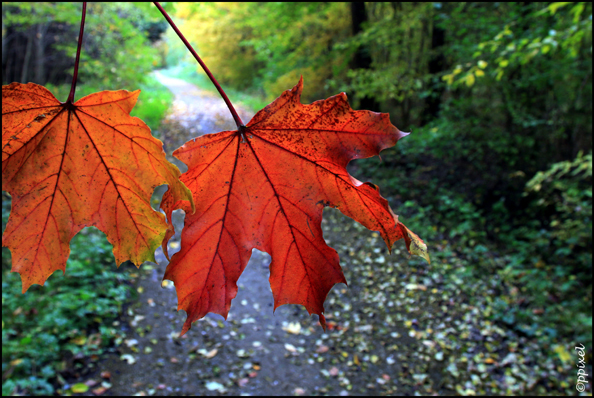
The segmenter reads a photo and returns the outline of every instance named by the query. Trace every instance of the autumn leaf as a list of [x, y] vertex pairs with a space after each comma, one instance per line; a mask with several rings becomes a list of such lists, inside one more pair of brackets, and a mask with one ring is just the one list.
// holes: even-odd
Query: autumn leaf
[[[180, 177], [192, 192], [197, 207], [193, 215], [186, 214], [181, 240], [181, 250], [173, 255], [164, 277], [175, 282], [178, 298], [178, 308], [186, 311], [188, 316], [181, 333], [187, 332], [193, 322], [211, 311], [227, 317], [231, 302], [237, 293], [237, 282], [255, 248], [271, 254], [270, 281], [276, 307], [286, 304], [303, 304], [310, 314], [319, 314], [321, 324], [325, 326], [323, 302], [334, 284], [346, 281], [340, 267], [337, 252], [324, 242], [321, 227], [322, 211], [325, 206], [334, 207], [371, 230], [379, 231], [389, 249], [395, 241], [405, 237], [408, 246], [413, 242], [424, 245], [418, 237], [412, 240], [375, 185], [358, 181], [347, 173], [346, 166], [350, 160], [374, 156], [406, 135], [391, 124], [387, 114], [351, 110], [344, 93], [309, 105], [301, 105], [300, 100], [303, 84], [303, 80], [256, 114], [247, 126], [238, 131], [227, 131], [200, 137], [190, 141], [174, 152], [174, 156], [187, 164], [190, 169]], [[167, 191], [161, 205], [170, 220], [173, 209], [180, 207], [189, 212], [189, 204], [178, 202]], [[166, 251], [167, 238], [162, 245]]]
[[175, 166], [166, 161], [161, 142], [152, 136], [148, 127], [139, 119], [129, 115], [141, 91], [104, 91], [89, 95], [72, 104], [59, 102], [46, 88], [36, 84], [13, 83], [2, 87], [2, 187], [12, 195], [12, 211], [1, 243], [12, 251], [13, 271], [21, 274], [23, 293], [34, 283], [41, 284], [58, 268], [64, 272], [69, 252], [69, 241], [85, 226], [95, 226], [104, 232], [112, 245], [117, 264], [129, 260], [138, 265], [147, 260], [154, 261], [154, 252], [164, 237], [167, 227], [164, 216], [151, 208], [149, 203], [154, 187], [167, 183], [176, 200], [192, 200], [191, 193], [179, 180], [180, 172]]

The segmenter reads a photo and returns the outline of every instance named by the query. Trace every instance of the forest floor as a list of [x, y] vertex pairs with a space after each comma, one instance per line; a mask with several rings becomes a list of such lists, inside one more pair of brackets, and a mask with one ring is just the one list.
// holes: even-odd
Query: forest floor
[[[107, 354], [87, 383], [98, 386], [102, 381], [106, 389], [94, 391], [106, 395], [349, 395], [518, 394], [551, 392], [575, 382], [573, 365], [560, 366], [529, 338], [518, 335], [489, 320], [493, 297], [497, 297], [498, 283], [497, 279], [484, 274], [478, 280], [470, 275], [456, 256], [429, 264], [409, 258], [403, 242], [398, 242], [390, 255], [378, 234], [368, 230], [332, 209], [325, 209], [322, 227], [326, 241], [338, 251], [349, 286], [337, 284], [329, 294], [325, 304], [328, 328], [325, 333], [314, 316], [310, 316], [302, 306], [284, 305], [273, 312], [273, 300], [268, 280], [270, 255], [255, 250], [238, 283], [239, 289], [227, 319], [210, 313], [182, 337], [178, 337], [186, 314], [178, 311], [174, 284], [161, 278], [168, 263], [161, 250], [157, 252], [157, 264], [143, 264], [134, 283], [140, 299], [127, 306], [119, 323], [120, 331], [115, 351]], [[190, 84], [158, 73], [157, 77], [175, 94], [175, 104], [160, 133], [168, 153], [195, 136], [234, 128], [234, 123], [221, 99]], [[169, 243], [170, 253], [179, 250], [179, 233]], [[240, 115], [246, 123], [252, 115], [248, 110], [239, 108]], [[433, 244], [429, 251], [443, 251], [443, 244]], [[173, 222], [181, 226], [183, 215], [178, 213]], [[570, 342], [564, 350], [574, 352]]]

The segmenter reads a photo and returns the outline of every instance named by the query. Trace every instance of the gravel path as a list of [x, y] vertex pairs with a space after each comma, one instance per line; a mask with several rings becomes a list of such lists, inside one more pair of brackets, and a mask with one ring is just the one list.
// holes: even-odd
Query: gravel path
[[[100, 365], [112, 386], [105, 395], [156, 394], [218, 395], [222, 393], [260, 395], [297, 395], [317, 393], [348, 394], [354, 387], [345, 374], [346, 367], [336, 366], [347, 362], [359, 369], [365, 355], [363, 351], [357, 357], [337, 349], [329, 334], [325, 334], [317, 321], [317, 316], [309, 316], [303, 307], [294, 305], [281, 306], [273, 315], [273, 300], [268, 280], [270, 255], [255, 250], [244, 272], [238, 282], [239, 292], [233, 302], [227, 321], [217, 314], [209, 314], [180, 339], [178, 335], [185, 318], [185, 312], [178, 312], [174, 285], [169, 281], [160, 282], [168, 262], [160, 249], [156, 253], [157, 265], [144, 264], [139, 271], [136, 286], [139, 293], [138, 301], [129, 307], [121, 324], [121, 337], [117, 355], [112, 355]], [[235, 128], [225, 103], [218, 97], [181, 80], [169, 77], [157, 72], [157, 77], [176, 95], [172, 111], [165, 121], [161, 133], [167, 153], [195, 136]], [[377, 372], [381, 384], [387, 384], [393, 376], [393, 369], [385, 368]], [[179, 250], [180, 232], [169, 243], [170, 254]], [[246, 123], [254, 114], [238, 106], [238, 113]], [[176, 230], [181, 231], [183, 214], [175, 215]], [[342, 284], [333, 289], [340, 294], [347, 292]], [[370, 386], [361, 385], [364, 391]]]
[[[98, 370], [86, 383], [95, 384], [102, 382], [104, 395], [340, 395], [533, 394], [553, 393], [569, 386], [576, 374], [567, 359], [572, 342], [561, 342], [552, 348], [541, 347], [536, 339], [516, 333], [491, 317], [494, 303], [502, 294], [502, 282], [487, 268], [480, 273], [452, 251], [447, 241], [429, 242], [433, 262], [429, 265], [417, 258], [408, 258], [403, 242], [397, 242], [390, 255], [379, 235], [342, 216], [337, 210], [325, 208], [322, 227], [326, 241], [337, 250], [349, 287], [339, 284], [333, 288], [325, 302], [328, 329], [324, 333], [315, 316], [310, 316], [302, 306], [284, 305], [273, 314], [273, 300], [268, 281], [270, 256], [255, 250], [239, 282], [239, 291], [226, 322], [221, 316], [210, 314], [196, 323], [186, 335], [178, 337], [186, 314], [178, 312], [174, 286], [168, 281], [160, 281], [168, 263], [160, 249], [156, 253], [158, 264], [144, 264], [139, 271], [133, 270], [138, 297], [129, 304], [120, 322], [115, 351], [99, 363]], [[194, 136], [234, 128], [234, 124], [222, 100], [183, 81], [156, 74], [175, 95], [173, 111], [159, 131], [169, 153]], [[170, 254], [179, 250], [179, 232], [169, 243]], [[176, 230], [181, 231], [184, 215], [173, 213]], [[562, 365], [550, 352], [551, 348], [565, 354]], [[239, 107], [241, 118], [247, 122], [252, 114]], [[365, 176], [354, 176], [365, 181]]]

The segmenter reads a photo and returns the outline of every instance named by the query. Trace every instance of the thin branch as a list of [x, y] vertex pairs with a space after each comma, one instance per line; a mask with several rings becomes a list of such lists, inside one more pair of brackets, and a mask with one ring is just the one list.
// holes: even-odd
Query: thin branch
[[73, 103], [75, 93], [77, 80], [81, 49], [83, 37], [84, 28], [87, 2], [83, 2], [82, 16], [77, 48], [76, 58], [74, 70], [73, 79], [69, 96], [66, 103]]
[[208, 68], [198, 55], [196, 52], [177, 27], [166, 12], [158, 2], [154, 2], [155, 5], [160, 11], [188, 49], [203, 69], [217, 89], [220, 94], [227, 105], [239, 130], [241, 130], [244, 125], [241, 119], [234, 108], [231, 102], [228, 98], [224, 91], [221, 87]]

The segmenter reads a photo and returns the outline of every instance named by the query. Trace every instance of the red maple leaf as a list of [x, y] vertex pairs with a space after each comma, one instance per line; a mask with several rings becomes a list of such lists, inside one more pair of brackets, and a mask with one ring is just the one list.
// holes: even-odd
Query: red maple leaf
[[2, 245], [9, 247], [12, 253], [12, 271], [21, 273], [23, 293], [32, 283], [42, 284], [58, 268], [64, 272], [70, 251], [69, 242], [85, 226], [95, 226], [102, 230], [113, 245], [117, 265], [129, 259], [138, 265], [147, 260], [154, 261], [154, 252], [162, 240], [167, 230], [165, 218], [150, 207], [149, 201], [155, 186], [168, 183], [175, 198], [192, 200], [190, 192], [179, 180], [180, 171], [165, 159], [162, 143], [151, 135], [150, 130], [140, 119], [129, 115], [141, 91], [104, 91], [89, 95], [73, 103], [60, 103], [45, 87], [31, 83], [27, 84], [13, 83], [2, 88], [2, 188], [12, 195], [12, 211], [2, 238]]
[[[346, 166], [350, 160], [374, 156], [406, 135], [391, 124], [387, 114], [351, 110], [344, 93], [307, 105], [299, 103], [303, 84], [301, 80], [294, 88], [283, 93], [279, 98], [257, 113], [247, 126], [237, 131], [227, 131], [200, 137], [190, 141], [174, 152], [174, 156], [187, 164], [190, 169], [180, 178], [192, 192], [197, 209], [193, 215], [187, 214], [181, 240], [181, 250], [173, 255], [164, 277], [175, 282], [178, 298], [178, 308], [188, 312], [182, 335], [190, 328], [192, 322], [211, 312], [227, 316], [231, 302], [237, 293], [237, 282], [255, 248], [271, 254], [270, 281], [276, 307], [286, 304], [303, 304], [309, 312], [319, 314], [321, 324], [325, 326], [323, 302], [334, 284], [346, 282], [339, 264], [337, 252], [325, 243], [320, 226], [324, 206], [333, 206], [371, 230], [379, 231], [390, 250], [394, 242], [404, 237], [409, 248], [415, 254], [427, 246], [400, 223], [375, 185], [358, 181], [347, 173]], [[180, 207], [190, 210], [188, 203], [177, 202], [167, 191], [161, 205], [170, 220], [173, 209]], [[168, 238], [174, 233], [170, 230], [163, 244], [165, 252]]]

